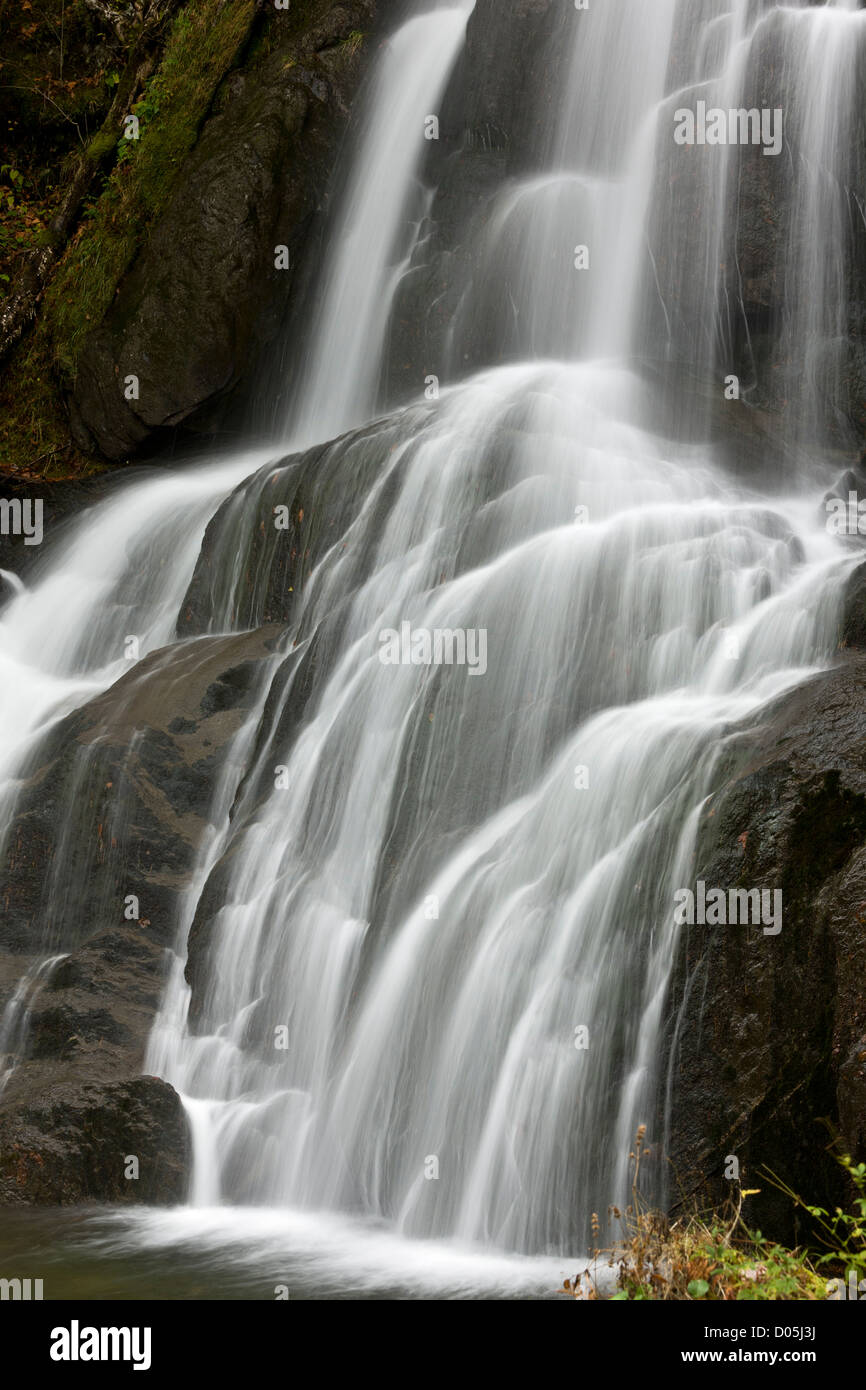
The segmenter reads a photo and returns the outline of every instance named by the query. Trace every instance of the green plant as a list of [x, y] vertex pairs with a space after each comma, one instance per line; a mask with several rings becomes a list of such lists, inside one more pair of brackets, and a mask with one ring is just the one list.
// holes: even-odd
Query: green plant
[[8, 180], [9, 188], [2, 191], [0, 197], [7, 211], [13, 211], [16, 207], [16, 193], [20, 193], [24, 184], [24, 175], [8, 163], [0, 165], [0, 177]]
[[852, 1201], [853, 1211], [847, 1212], [837, 1206], [833, 1211], [808, 1203], [775, 1173], [767, 1170], [767, 1181], [790, 1198], [794, 1204], [812, 1217], [825, 1250], [815, 1261], [817, 1266], [844, 1266], [845, 1270], [854, 1270], [859, 1277], [866, 1277], [866, 1163], [854, 1164], [849, 1154], [843, 1154], [836, 1158], [846, 1173], [855, 1194]]
[[[641, 1125], [631, 1155], [631, 1201], [624, 1211], [613, 1205], [608, 1213], [614, 1224], [616, 1239], [608, 1249], [594, 1248], [591, 1268], [563, 1285], [563, 1291], [576, 1298], [598, 1299], [607, 1281], [598, 1274], [598, 1261], [603, 1256], [616, 1288], [609, 1296], [614, 1301], [739, 1301], [818, 1300], [826, 1297], [826, 1280], [818, 1272], [807, 1252], [766, 1241], [760, 1231], [750, 1231], [743, 1220], [743, 1205], [757, 1190], [738, 1188], [723, 1211], [706, 1215], [697, 1211], [673, 1221], [649, 1205], [640, 1189], [641, 1167], [653, 1154], [645, 1141], [646, 1129]], [[598, 1241], [601, 1227], [597, 1215], [592, 1218], [593, 1241]]]

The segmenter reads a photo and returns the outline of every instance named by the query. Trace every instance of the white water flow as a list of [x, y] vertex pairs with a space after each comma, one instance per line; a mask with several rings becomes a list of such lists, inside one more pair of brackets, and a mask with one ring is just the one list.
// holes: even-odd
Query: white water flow
[[[548, 165], [532, 177], [505, 185], [483, 236], [476, 269], [453, 325], [450, 366], [456, 370], [462, 356], [462, 343], [478, 314], [498, 316], [506, 284], [507, 299], [501, 331], [505, 346], [515, 355], [565, 357], [626, 354], [645, 237], [646, 208], [655, 175], [654, 151], [658, 106], [664, 94], [677, 0], [655, 0], [650, 17], [644, 0], [619, 0], [573, 26], [572, 50], [557, 118], [549, 131]], [[589, 250], [590, 272], [578, 272], [573, 262], [581, 247]]]
[[[80, 516], [68, 538], [28, 585], [18, 583], [11, 601], [0, 612], [0, 786], [14, 794], [15, 780], [40, 736], [59, 718], [111, 685], [131, 667], [126, 655], [126, 637], [137, 637], [139, 658], [173, 640], [179, 608], [195, 566], [206, 524], [230, 489], [266, 460], [265, 451], [250, 451], [226, 464], [173, 476], [153, 477], [124, 488], [116, 497]], [[0, 833], [5, 833], [4, 810], [9, 806], [0, 792]]]
[[[316, 654], [323, 669], [294, 740], [265, 739], [250, 786], [274, 788], [237, 804], [213, 895], [203, 890], [199, 921], [210, 930], [207, 979], [194, 1029], [158, 1029], [149, 1063], [196, 1100], [196, 1190], [202, 1197], [376, 1212], [414, 1235], [455, 1235], [535, 1253], [574, 1239], [577, 1220], [620, 1189], [632, 1131], [654, 1109], [658, 1029], [674, 947], [673, 890], [686, 882], [694, 811], [712, 786], [713, 760], [724, 732], [827, 659], [833, 647], [841, 559], [835, 542], [810, 528], [807, 504], [771, 508], [736, 492], [696, 455], [663, 444], [613, 412], [640, 390], [625, 371], [580, 367], [513, 367], [454, 391], [427, 420], [407, 419], [405, 438], [366, 441], [382, 457], [384, 473], [347, 534], [320, 563], [304, 597], [285, 708], [306, 674], [303, 656], [341, 603], [340, 638]], [[379, 633], [407, 621], [417, 629], [486, 629], [488, 670], [381, 664]], [[347, 547], [370, 560], [349, 589], [342, 581]], [[573, 1047], [576, 1027], [588, 1026], [594, 1047], [584, 1054]], [[341, 450], [321, 465], [332, 486]], [[574, 524], [574, 506], [589, 506], [591, 524]], [[182, 1017], [185, 998], [173, 997], [165, 1011]], [[438, 1160], [441, 1181], [426, 1180], [429, 1159]], [[287, 1051], [274, 1047], [278, 1028], [287, 1028]], [[382, 527], [382, 493], [392, 498]]]
[[[567, 1248], [583, 1239], [588, 1212], [621, 1197], [632, 1135], [658, 1109], [660, 1025], [674, 948], [673, 892], [688, 880], [693, 828], [725, 733], [831, 657], [840, 582], [851, 563], [813, 520], [815, 499], [794, 495], [771, 505], [725, 480], [708, 453], [653, 436], [650, 394], [624, 365], [590, 362], [501, 368], [454, 390], [438, 405], [319, 460], [322, 492], [348, 482], [373, 451], [380, 471], [351, 524], [315, 567], [293, 623], [293, 668], [279, 698], [289, 710], [315, 650], [316, 674], [289, 737], [267, 736], [196, 914], [210, 945], [192, 1026], [179, 1027], [190, 997], [178, 974], [149, 1060], [194, 1100], [197, 1198], [375, 1213], [413, 1236], [455, 1236], [528, 1252]], [[574, 300], [549, 249], [570, 254], [560, 197], [547, 207], [544, 174], [506, 198], [529, 207], [507, 288], [528, 351], [542, 321], [558, 347], [586, 359], [632, 341], [654, 182], [646, 164], [664, 114], [674, 5], [648, 19], [642, 6], [581, 16], [558, 164], [570, 150], [578, 199], [591, 234], [614, 258]], [[408, 622], [414, 631], [485, 631], [487, 670], [380, 662], [381, 634]], [[747, 6], [715, 53], [720, 73], [740, 63]], [[239, 514], [260, 515], [263, 483], [236, 498], [224, 541], [229, 555]], [[572, 1045], [579, 1026], [595, 1041], [585, 1054]], [[792, 66], [795, 99], [809, 65]]]
[[[685, 222], [670, 210], [670, 111], [705, 82], [761, 106], [747, 55], [775, 25], [787, 55], [776, 71], [793, 126], [783, 177], [792, 191], [789, 234], [804, 259], [803, 229], [828, 255], [812, 286], [784, 276], [784, 329], [799, 360], [825, 363], [809, 377], [817, 394], [829, 389], [845, 268], [838, 197], [856, 112], [850, 48], [862, 59], [865, 15], [854, 7], [626, 0], [573, 14], [565, 91], [544, 104], [546, 164], [504, 190], [479, 241], [449, 348], [454, 366], [476, 321], [495, 324], [507, 366], [499, 366], [282, 470], [261, 456], [138, 484], [83, 517], [74, 536], [0, 616], [0, 661], [4, 662], [6, 816], [36, 733], [122, 675], [124, 636], [144, 633], [143, 651], [170, 642], [209, 518], [210, 631], [228, 630], [247, 603], [249, 537], [272, 525], [274, 500], [290, 502], [299, 477], [311, 512], [353, 499], [347, 519], [324, 530], [255, 706], [216, 779], [209, 832], [179, 924], [177, 958], [145, 1063], [184, 1095], [195, 1141], [191, 1203], [175, 1229], [258, 1239], [250, 1205], [285, 1209], [272, 1226], [309, 1251], [311, 1227], [321, 1228], [324, 1263], [333, 1258], [335, 1220], [373, 1219], [365, 1268], [416, 1269], [400, 1237], [413, 1236], [432, 1265], [430, 1239], [533, 1255], [580, 1253], [591, 1213], [622, 1199], [630, 1144], [640, 1122], [663, 1144], [665, 1001], [677, 947], [673, 891], [690, 885], [695, 825], [727, 738], [780, 693], [833, 662], [841, 589], [857, 557], [822, 526], [818, 476], [792, 474], [785, 495], [729, 478], [711, 449], [658, 433], [659, 401], [632, 363], [680, 345], [722, 390], [726, 307], [716, 257], [731, 234], [730, 151], [696, 165], [704, 215]], [[319, 443], [372, 414], [394, 274], [422, 156], [423, 126], [454, 64], [469, 5], [410, 20], [387, 47], [324, 278], [305, 394], [289, 436]], [[664, 285], [662, 251], [693, 312], [680, 320], [663, 304], [668, 341], [646, 340]], [[426, 665], [425, 633], [468, 633], [472, 664]], [[383, 664], [383, 632], [414, 633], [407, 661]], [[574, 250], [589, 244], [593, 270], [575, 270]], [[170, 1240], [163, 1215], [145, 1238]]]
[[[707, 22], [692, 24], [680, 40], [675, 82], [655, 116], [664, 138], [657, 145], [656, 189], [648, 234], [652, 255], [665, 267], [662, 289], [655, 279], [650, 296], [689, 286], [666, 322], [677, 355], [705, 370], [724, 363], [730, 339], [746, 329], [741, 301], [744, 274], [754, 273], [754, 258], [769, 265], [778, 284], [778, 385], [794, 449], [820, 439], [826, 423], [834, 423], [847, 326], [852, 236], [863, 237], [863, 197], [857, 165], [857, 118], [864, 82], [864, 13], [856, 0], [816, 7], [779, 6], [764, 0], [741, 0], [720, 6], [713, 0], [699, 0]], [[785, 143], [779, 155], [743, 162], [737, 144], [693, 147], [684, 153], [668, 139], [676, 109], [695, 108], [698, 102], [725, 111], [754, 108], [778, 111]], [[740, 266], [745, 247], [753, 266]], [[683, 230], [699, 219], [700, 232]]]
[[438, 105], [462, 43], [474, 0], [434, 10], [409, 20], [390, 40], [374, 84], [369, 115], [349, 186], [344, 193], [313, 324], [310, 353], [295, 393], [288, 428], [294, 446], [300, 448], [337, 435], [368, 418], [376, 391], [390, 304], [400, 269], [410, 249], [406, 220], [425, 147], [425, 121], [438, 112]]

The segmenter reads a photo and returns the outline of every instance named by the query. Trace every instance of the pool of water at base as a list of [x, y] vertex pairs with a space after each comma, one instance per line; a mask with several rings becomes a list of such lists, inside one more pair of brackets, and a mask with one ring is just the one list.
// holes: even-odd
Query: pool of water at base
[[0, 1225], [0, 1278], [42, 1279], [45, 1301], [275, 1300], [281, 1288], [294, 1300], [544, 1300], [560, 1297], [564, 1279], [574, 1277], [587, 1261], [556, 1256], [527, 1257], [451, 1242], [411, 1240], [380, 1223], [326, 1213], [258, 1208], [5, 1208]]

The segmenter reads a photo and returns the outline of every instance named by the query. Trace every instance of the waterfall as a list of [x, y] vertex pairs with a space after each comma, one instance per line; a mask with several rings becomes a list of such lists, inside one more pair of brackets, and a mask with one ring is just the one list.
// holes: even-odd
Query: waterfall
[[[819, 8], [760, 0], [620, 0], [569, 15], [563, 92], [538, 118], [538, 166], [504, 182], [475, 237], [447, 341], [441, 395], [374, 419], [392, 301], [409, 260], [423, 187], [424, 120], [436, 111], [459, 56], [471, 3], [413, 15], [385, 46], [333, 227], [302, 375], [284, 428], [292, 456], [261, 452], [134, 483], [91, 510], [0, 615], [4, 690], [2, 819], [8, 824], [34, 743], [61, 717], [123, 674], [125, 637], [137, 634], [140, 655], [187, 639], [182, 617], [194, 592], [207, 610], [196, 634], [260, 626], [274, 591], [286, 605], [283, 635], [216, 782], [207, 833], [179, 919], [173, 964], [144, 1065], [176, 1086], [188, 1107], [195, 1150], [191, 1208], [216, 1207], [277, 1209], [332, 1236], [335, 1214], [372, 1223], [373, 1232], [534, 1256], [573, 1256], [588, 1249], [590, 1215], [627, 1196], [629, 1143], [642, 1122], [664, 1144], [666, 999], [678, 948], [674, 893], [689, 884], [697, 823], [729, 739], [784, 692], [833, 663], [841, 592], [859, 553], [828, 533], [819, 505], [835, 466], [822, 431], [837, 411], [845, 298], [851, 273], [850, 153], [866, 15], [848, 0]], [[772, 243], [782, 308], [774, 333], [786, 366], [780, 394], [802, 393], [785, 416], [790, 472], [736, 477], [710, 439], [709, 412], [691, 410], [645, 363], [698, 373], [722, 401], [734, 346], [750, 362], [737, 268], [738, 188], [757, 176], [785, 182], [790, 216]], [[784, 109], [786, 152], [746, 167], [739, 148], [675, 145], [675, 111], [696, 105]], [[328, 519], [306, 539], [299, 582], [283, 590], [277, 511]], [[481, 322], [498, 350], [469, 378], [460, 371]], [[780, 56], [767, 87], [756, 76], [769, 49]]]
[[[811, 534], [804, 504], [773, 508], [738, 495], [708, 468], [611, 412], [637, 390], [627, 373], [604, 368], [526, 366], [500, 371], [452, 392], [425, 421], [411, 415], [385, 441], [376, 432], [360, 446], [390, 464], [347, 534], [364, 563], [359, 574], [336, 544], [321, 561], [300, 604], [280, 698], [284, 715], [316, 662], [302, 721], [285, 717], [264, 738], [233, 815], [212, 893], [203, 887], [196, 926], [207, 925], [210, 947], [195, 1026], [166, 1036], [158, 1029], [149, 1063], [187, 1094], [210, 1099], [223, 1196], [237, 1201], [372, 1210], [421, 1235], [456, 1234], [534, 1253], [577, 1238], [573, 1223], [620, 1191], [630, 1135], [654, 1106], [660, 1014], [674, 946], [673, 891], [684, 882], [694, 812], [710, 789], [715, 751], [725, 732], [819, 665], [833, 647], [840, 557], [830, 537]], [[382, 635], [408, 622], [415, 631], [486, 631], [488, 668], [382, 664]], [[345, 473], [343, 444], [317, 465], [323, 492]], [[572, 1046], [576, 1027], [586, 1026], [599, 1051], [584, 1059]], [[247, 517], [263, 515], [257, 484], [249, 485]], [[436, 1159], [449, 1181], [426, 1181], [427, 1160]], [[576, 507], [589, 506], [590, 523], [575, 522]], [[287, 1049], [268, 1051], [283, 1026]], [[583, 1136], [564, 1163], [569, 1134]], [[392, 498], [384, 523], [378, 494]], [[726, 657], [733, 637], [741, 658]]]
[[311, 349], [294, 396], [287, 426], [296, 448], [310, 445], [365, 421], [375, 401], [378, 374], [388, 319], [387, 310], [412, 246], [404, 244], [407, 206], [417, 193], [425, 122], [435, 112], [459, 50], [472, 2], [431, 11], [410, 19], [391, 40], [376, 76], [366, 126], [333, 236], [333, 248], [320, 287], [321, 302], [316, 311], [311, 338]]

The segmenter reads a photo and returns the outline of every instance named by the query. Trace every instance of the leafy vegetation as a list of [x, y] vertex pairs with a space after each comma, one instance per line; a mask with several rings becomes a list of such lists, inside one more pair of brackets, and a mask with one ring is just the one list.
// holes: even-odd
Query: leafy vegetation
[[831, 1211], [816, 1205], [808, 1204], [781, 1179], [775, 1173], [768, 1174], [770, 1182], [791, 1199], [794, 1204], [809, 1214], [815, 1224], [823, 1250], [815, 1259], [815, 1265], [838, 1274], [840, 1266], [844, 1265], [846, 1271], [855, 1271], [858, 1281], [866, 1276], [866, 1163], [854, 1164], [849, 1154], [842, 1154], [838, 1160], [845, 1171], [855, 1195], [852, 1202], [853, 1210], [848, 1212], [839, 1207]]
[[84, 0], [6, 0], [0, 6], [0, 128], [3, 132], [0, 165], [0, 296], [8, 287], [24, 253], [43, 239], [56, 206], [64, 177], [107, 116], [123, 59], [120, 42]]
[[[789, 1249], [764, 1238], [760, 1230], [750, 1230], [743, 1217], [744, 1202], [757, 1191], [737, 1189], [726, 1212], [704, 1216], [698, 1213], [672, 1221], [647, 1205], [640, 1191], [640, 1169], [651, 1153], [645, 1142], [645, 1127], [640, 1128], [630, 1160], [632, 1167], [631, 1202], [624, 1212], [613, 1206], [608, 1212], [616, 1233], [612, 1246], [595, 1248], [589, 1268], [563, 1284], [563, 1292], [577, 1299], [609, 1298], [618, 1301], [777, 1301], [826, 1300], [830, 1277], [846, 1279], [852, 1270], [858, 1278], [866, 1276], [866, 1164], [855, 1165], [847, 1154], [838, 1159], [850, 1179], [855, 1196], [849, 1213], [838, 1207], [833, 1212], [808, 1204], [773, 1173], [768, 1180], [813, 1218], [823, 1249]], [[601, 1226], [597, 1214], [591, 1218], [594, 1240], [600, 1239]]]

